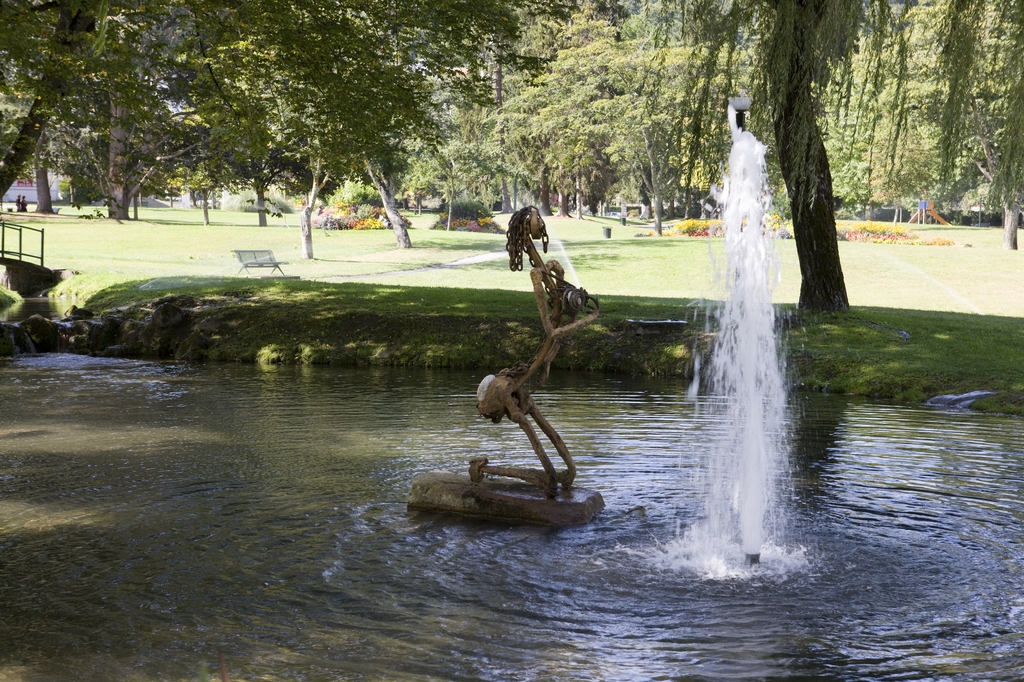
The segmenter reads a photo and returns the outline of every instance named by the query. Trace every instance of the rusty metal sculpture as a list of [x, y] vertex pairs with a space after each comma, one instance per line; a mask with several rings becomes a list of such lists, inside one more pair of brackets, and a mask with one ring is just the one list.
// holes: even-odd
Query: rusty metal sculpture
[[[480, 482], [485, 474], [517, 478], [540, 487], [548, 497], [555, 497], [558, 483], [565, 489], [570, 488], [575, 477], [575, 465], [564, 441], [540, 412], [525, 385], [539, 371], [544, 370], [534, 386], [539, 387], [547, 379], [552, 361], [560, 348], [574, 332], [592, 323], [599, 314], [599, 302], [584, 290], [565, 281], [563, 268], [557, 260], [543, 261], [533, 241], [540, 240], [546, 254], [548, 245], [548, 237], [545, 224], [536, 208], [531, 206], [516, 212], [510, 220], [507, 235], [507, 247], [511, 271], [523, 270], [523, 253], [529, 258], [536, 302], [544, 330], [544, 341], [531, 363], [520, 362], [484, 379], [477, 390], [478, 413], [498, 424], [505, 416], [519, 425], [526, 434], [544, 470], [515, 467], [490, 466], [486, 457], [470, 460], [470, 477], [473, 482]], [[530, 416], [554, 446], [566, 466], [566, 471], [557, 472], [529, 421]]]

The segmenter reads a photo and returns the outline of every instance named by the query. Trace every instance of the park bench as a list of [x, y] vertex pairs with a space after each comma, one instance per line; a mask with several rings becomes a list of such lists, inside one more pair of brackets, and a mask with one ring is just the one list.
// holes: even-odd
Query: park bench
[[252, 272], [252, 268], [260, 269], [267, 268], [271, 268], [271, 277], [275, 269], [283, 277], [285, 276], [280, 266], [289, 263], [276, 260], [271, 250], [257, 250], [249, 249], [247, 250], [233, 250], [233, 252], [242, 266], [236, 274], [240, 274], [244, 269], [248, 274]]

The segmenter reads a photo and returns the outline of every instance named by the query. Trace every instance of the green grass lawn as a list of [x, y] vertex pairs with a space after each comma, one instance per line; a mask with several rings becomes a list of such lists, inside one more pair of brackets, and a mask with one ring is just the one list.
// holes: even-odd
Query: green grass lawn
[[[322, 328], [317, 339], [304, 339], [321, 321], [344, 313], [350, 321], [364, 315], [389, 316], [383, 327], [398, 335], [402, 318], [415, 327], [444, 317], [454, 340], [436, 345], [427, 332], [400, 332], [407, 337], [402, 363], [415, 365], [423, 357], [421, 344], [435, 345], [448, 354], [470, 353], [456, 362], [469, 367], [483, 351], [460, 351], [460, 337], [486, 327], [488, 318], [519, 326], [536, 317], [528, 296], [504, 294], [530, 290], [528, 273], [508, 271], [504, 236], [428, 230], [437, 214], [411, 215], [413, 249], [397, 250], [391, 231], [314, 232], [314, 261], [301, 259], [297, 215], [272, 220], [269, 227], [259, 228], [255, 214], [211, 211], [211, 226], [202, 226], [202, 211], [185, 209], [141, 209], [139, 221], [84, 220], [63, 211], [59, 216], [18, 215], [19, 221], [46, 228], [47, 266], [71, 268], [83, 273], [57, 288], [101, 307], [183, 291], [232, 299], [237, 291], [252, 292], [252, 301], [230, 305], [266, 305], [260, 316], [273, 309], [275, 324], [252, 324], [252, 332], [222, 346], [223, 359], [252, 359], [268, 343], [284, 358], [306, 361], [298, 347], [337, 347], [327, 336], [357, 335], [366, 350], [388, 343], [359, 327]], [[958, 246], [920, 246], [840, 242], [840, 250], [852, 311], [842, 315], [803, 316], [785, 337], [794, 379], [810, 388], [900, 400], [917, 400], [936, 393], [990, 388], [1002, 394], [989, 409], [1024, 412], [1024, 254], [1002, 250], [1000, 229], [928, 226], [912, 228], [925, 238], [945, 237]], [[620, 226], [614, 219], [547, 218], [551, 239], [550, 257], [559, 259], [589, 292], [602, 298], [605, 310], [591, 342], [606, 345], [606, 355], [574, 360], [572, 366], [606, 369], [620, 350], [624, 318], [693, 317], [695, 299], [716, 298], [715, 268], [724, 262], [722, 239], [636, 237], [641, 225]], [[628, 372], [685, 373], [695, 336], [636, 348]], [[236, 277], [239, 267], [230, 250], [244, 248], [270, 249], [287, 264], [283, 270], [303, 281], [259, 280]], [[774, 298], [782, 305], [795, 305], [800, 284], [794, 240], [776, 241], [783, 278]], [[483, 256], [491, 259], [449, 267], [458, 260]], [[474, 319], [452, 323], [463, 314]], [[611, 226], [611, 240], [602, 235]]]
[[[256, 214], [211, 210], [211, 226], [203, 226], [200, 209], [140, 209], [140, 221], [124, 222], [72, 218], [73, 209], [64, 208], [60, 216], [17, 215], [19, 221], [46, 228], [47, 265], [102, 276], [105, 282], [144, 278], [209, 277], [235, 276], [239, 269], [231, 249], [250, 248], [272, 249], [278, 258], [289, 262], [285, 273], [306, 279], [349, 280], [407, 285], [524, 290], [530, 287], [526, 274], [509, 272], [503, 258], [452, 268], [422, 271], [426, 267], [449, 264], [475, 255], [504, 252], [504, 236], [428, 230], [437, 214], [411, 215], [413, 249], [396, 249], [391, 231], [314, 232], [314, 261], [301, 259], [297, 214], [270, 219], [271, 227], [259, 228]], [[1024, 317], [1024, 253], [1002, 250], [1000, 229], [926, 226], [914, 229], [926, 238], [947, 237], [959, 246], [920, 246], [842, 242], [840, 248], [851, 305], [959, 312]], [[620, 226], [615, 219], [589, 218], [582, 220], [554, 217], [546, 219], [553, 238], [549, 255], [572, 267], [581, 285], [595, 294], [672, 298], [716, 297], [714, 266], [723, 262], [722, 240], [695, 238], [637, 238], [639, 225]], [[783, 276], [774, 299], [780, 303], [796, 303], [799, 290], [799, 269], [793, 240], [776, 241]], [[603, 239], [603, 228], [611, 226], [612, 239]]]

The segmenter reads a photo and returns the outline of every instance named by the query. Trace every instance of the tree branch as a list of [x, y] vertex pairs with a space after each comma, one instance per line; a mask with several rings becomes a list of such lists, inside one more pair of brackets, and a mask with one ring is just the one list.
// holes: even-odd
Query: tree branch
[[992, 182], [993, 178], [992, 174], [986, 169], [978, 159], [974, 159], [974, 162], [985, 178], [990, 182]]
[[972, 113], [978, 130], [978, 134], [990, 172], [986, 173], [982, 170], [991, 183], [992, 177], [998, 170], [998, 158], [995, 153], [991, 148], [986, 135], [986, 131], [980, 114], [976, 99], [972, 101]]

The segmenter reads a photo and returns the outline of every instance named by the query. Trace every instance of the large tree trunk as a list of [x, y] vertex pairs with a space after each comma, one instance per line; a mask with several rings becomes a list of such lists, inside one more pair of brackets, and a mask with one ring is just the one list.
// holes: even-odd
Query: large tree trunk
[[654, 222], [654, 231], [658, 236], [662, 236], [663, 200], [662, 192], [663, 188], [662, 160], [659, 156], [656, 147], [650, 136], [649, 131], [645, 128], [643, 132], [649, 172], [644, 174], [644, 179], [648, 186], [652, 203]]
[[130, 195], [127, 186], [119, 188], [114, 200], [114, 205], [109, 212], [110, 216], [119, 221], [125, 221], [129, 220], [129, 211]]
[[[834, 213], [834, 195], [828, 158], [816, 116], [819, 107], [813, 95], [810, 79], [814, 69], [808, 62], [816, 58], [807, 46], [811, 41], [807, 36], [815, 30], [818, 18], [813, 8], [801, 4], [797, 9], [779, 10], [779, 16], [790, 17], [791, 25], [776, 25], [775, 32], [778, 40], [784, 40], [788, 56], [788, 73], [775, 75], [776, 81], [771, 84], [773, 103], [773, 121], [780, 166], [789, 194], [793, 218], [794, 234], [802, 277], [799, 304], [802, 309], [825, 311], [843, 311], [850, 308], [840, 260]], [[782, 0], [794, 3], [798, 0]]]
[[[505, 157], [505, 126], [503, 116], [503, 75], [502, 66], [500, 61], [495, 63], [495, 74], [494, 72], [496, 105], [499, 122], [498, 132], [499, 134], [499, 163], [504, 173]], [[509, 192], [507, 178], [503, 175], [501, 179], [501, 213], [512, 213], [512, 204]]]
[[49, 116], [45, 109], [42, 98], [36, 97], [13, 142], [0, 162], [0, 196], [6, 193], [18, 178], [36, 150], [38, 139]]
[[47, 165], [47, 147], [46, 143], [45, 132], [41, 132], [37, 145], [35, 160], [35, 183], [37, 190], [37, 199], [36, 212], [41, 213], [50, 214], [53, 212], [50, 193], [50, 189]]
[[312, 184], [308, 199], [300, 214], [300, 226], [302, 257], [306, 259], [313, 259], [311, 212], [317, 200], [322, 185], [327, 179], [326, 173], [321, 179], [322, 162], [319, 158], [313, 161], [312, 176]]
[[558, 217], [569, 217], [568, 204], [568, 193], [561, 189], [558, 192]]
[[576, 215], [577, 219], [582, 220], [583, 218], [583, 197], [581, 180], [578, 174], [576, 180]]
[[127, 161], [125, 157], [128, 134], [121, 124], [127, 116], [127, 110], [111, 101], [111, 127], [109, 145], [109, 166], [107, 180], [107, 187], [108, 215], [112, 218], [126, 221], [130, 218], [128, 212], [131, 193], [129, 188], [130, 180], [127, 176]]
[[542, 216], [552, 216], [548, 168], [545, 165], [541, 170], [539, 181], [539, 199], [540, 205], [539, 209]]
[[[395, 198], [396, 176], [374, 171], [368, 162], [367, 169], [371, 180], [381, 197], [384, 209], [396, 238], [398, 248], [410, 248], [412, 244], [403, 218], [398, 210]], [[451, 210], [449, 210], [449, 228], [450, 226]]]
[[311, 206], [307, 203], [300, 212], [300, 228], [302, 256], [305, 259], [313, 259], [311, 216]]
[[1021, 207], [1019, 201], [1011, 201], [1004, 207], [1003, 214], [1003, 248], [1009, 250], [1018, 250], [1018, 241], [1017, 236], [1018, 232]]
[[254, 182], [254, 188], [256, 196], [256, 204], [255, 204], [258, 214], [258, 225], [265, 228], [268, 224], [266, 208], [266, 188], [261, 185], [261, 184]]
[[[850, 308], [840, 260], [834, 213], [832, 180], [826, 152], [819, 130], [815, 122], [812, 134], [802, 138], [792, 133], [793, 128], [785, 114], [776, 118], [775, 127], [780, 163], [790, 198], [795, 238], [802, 279], [798, 306], [803, 309], [827, 311], [843, 311]], [[802, 156], [805, 164], [812, 164], [806, 172], [797, 172], [796, 156]], [[782, 108], [791, 109], [791, 105], [787, 104]]]
[[512, 201], [508, 186], [507, 178], [503, 176], [501, 179], [501, 202], [502, 206], [501, 211], [503, 213], [512, 213], [513, 211]]
[[210, 222], [209, 217], [209, 202], [208, 198], [209, 194], [209, 189], [203, 189], [201, 194], [202, 198], [203, 218], [203, 222], [204, 226], [209, 226]]

